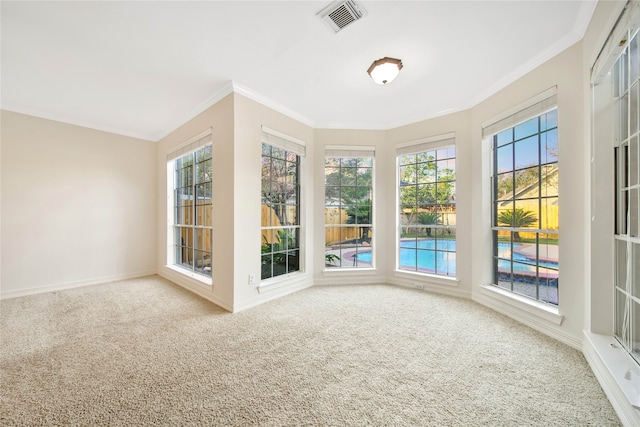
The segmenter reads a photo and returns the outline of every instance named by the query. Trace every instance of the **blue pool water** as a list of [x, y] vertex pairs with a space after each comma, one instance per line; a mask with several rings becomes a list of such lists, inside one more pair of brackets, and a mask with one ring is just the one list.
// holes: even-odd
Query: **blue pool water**
[[[456, 269], [456, 240], [451, 240], [419, 239], [421, 240], [402, 240], [400, 251], [400, 267], [455, 275]], [[513, 244], [513, 269], [517, 271], [525, 271], [536, 272], [535, 259], [529, 259], [524, 254], [518, 253], [518, 249], [524, 245], [521, 244]], [[499, 243], [498, 254], [499, 258], [510, 258], [512, 248], [509, 243]], [[371, 252], [362, 252], [357, 255], [358, 261], [371, 262]], [[558, 269], [558, 263], [540, 261], [539, 266]], [[509, 261], [499, 260], [499, 269], [510, 270], [511, 266]]]

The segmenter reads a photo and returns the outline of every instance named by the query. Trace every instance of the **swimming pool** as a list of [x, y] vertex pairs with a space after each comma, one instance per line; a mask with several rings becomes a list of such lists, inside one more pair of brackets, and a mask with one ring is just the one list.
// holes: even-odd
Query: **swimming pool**
[[[400, 253], [400, 268], [413, 269], [420, 271], [444, 273], [450, 275], [456, 275], [456, 240], [441, 239], [437, 240], [433, 239], [406, 240], [402, 239]], [[535, 261], [519, 250], [524, 244], [513, 243], [513, 271], [535, 273], [536, 269]], [[511, 258], [512, 247], [510, 243], [498, 243], [498, 257], [507, 259]], [[371, 263], [372, 256], [370, 251], [357, 253], [358, 261]], [[502, 259], [498, 261], [498, 269], [510, 270], [512, 262]], [[552, 269], [558, 269], [558, 263], [547, 261], [540, 261], [538, 265]]]

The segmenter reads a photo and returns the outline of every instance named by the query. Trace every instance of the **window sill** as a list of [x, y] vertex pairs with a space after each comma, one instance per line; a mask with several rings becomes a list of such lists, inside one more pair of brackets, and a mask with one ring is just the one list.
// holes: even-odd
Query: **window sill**
[[165, 267], [173, 271], [178, 273], [191, 279], [209, 287], [213, 286], [212, 285], [212, 278], [210, 277], [204, 276], [174, 265], [165, 265]]
[[395, 276], [406, 280], [423, 280], [435, 284], [455, 287], [459, 287], [459, 281], [456, 277], [436, 275], [434, 274], [407, 271], [403, 270], [395, 270], [394, 273]]
[[374, 268], [336, 268], [332, 269], [323, 269], [323, 275], [328, 276], [351, 276], [355, 274], [368, 275], [375, 275], [379, 272]]
[[[585, 341], [584, 352], [587, 359], [592, 366], [595, 363], [594, 373], [603, 375], [606, 371], [608, 375], [602, 378], [597, 378], [603, 381], [612, 381], [608, 389], [613, 390], [613, 382], [622, 393], [628, 402], [636, 411], [640, 411], [640, 367], [622, 347], [618, 341], [613, 337], [603, 335], [595, 334], [591, 332], [584, 331]], [[635, 413], [640, 417], [640, 412]]]
[[562, 324], [564, 316], [559, 314], [558, 308], [505, 290], [493, 285], [480, 285], [482, 294], [493, 299], [518, 308], [526, 312], [558, 326]]

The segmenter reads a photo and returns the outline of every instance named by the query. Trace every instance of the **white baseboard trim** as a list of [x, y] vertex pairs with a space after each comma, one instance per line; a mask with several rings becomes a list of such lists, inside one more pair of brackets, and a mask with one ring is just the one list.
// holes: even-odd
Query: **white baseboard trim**
[[472, 294], [472, 300], [522, 323], [571, 347], [582, 352], [583, 343], [581, 337], [576, 337], [566, 333], [559, 328], [562, 320], [560, 315], [552, 315], [535, 307], [524, 307], [516, 301], [510, 302], [498, 297], [499, 298], [495, 298], [480, 289]]
[[461, 290], [457, 285], [457, 281], [453, 284], [430, 283], [428, 278], [423, 278], [415, 279], [396, 276], [394, 277], [388, 277], [382, 282], [389, 284], [413, 289], [417, 289], [429, 292], [467, 299], [471, 299], [471, 293], [465, 290]]
[[584, 330], [583, 353], [593, 372], [624, 426], [640, 426], [640, 368], [613, 337], [596, 334]]
[[161, 268], [157, 274], [162, 277], [183, 288], [209, 301], [230, 312], [234, 311], [231, 304], [216, 297], [213, 293], [214, 286], [210, 285], [206, 285], [199, 281], [188, 277], [168, 268]]
[[155, 270], [148, 270], [133, 273], [121, 274], [106, 276], [85, 280], [81, 280], [55, 284], [31, 288], [22, 289], [13, 291], [0, 291], [0, 299], [5, 299], [44, 293], [71, 289], [101, 284], [123, 280], [133, 279], [157, 274]]
[[346, 275], [332, 275], [334, 274], [314, 279], [314, 285], [323, 286], [331, 286], [354, 285], [362, 285], [386, 283], [386, 280], [375, 275], [348, 276]]
[[275, 300], [285, 296], [313, 286], [313, 283], [310, 278], [304, 277], [301, 281], [300, 279], [276, 284], [276, 283], [266, 286], [256, 288], [258, 293], [255, 297], [249, 299], [235, 305], [234, 306], [232, 311], [235, 313], [255, 307], [267, 302]]

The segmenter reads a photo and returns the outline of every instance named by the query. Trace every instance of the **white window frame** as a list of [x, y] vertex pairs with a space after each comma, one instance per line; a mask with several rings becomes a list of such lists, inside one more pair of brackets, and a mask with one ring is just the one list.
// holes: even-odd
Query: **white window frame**
[[[263, 125], [261, 128], [261, 145], [265, 144], [282, 149], [288, 152], [294, 153], [299, 157], [297, 175], [298, 184], [297, 201], [297, 225], [286, 227], [298, 230], [298, 269], [287, 273], [268, 277], [263, 279], [261, 274], [259, 287], [269, 286], [289, 279], [305, 272], [305, 254], [304, 217], [305, 207], [303, 202], [304, 198], [303, 178], [304, 174], [304, 159], [306, 156], [306, 142]], [[263, 226], [262, 223], [260, 227], [261, 233], [261, 248], [263, 231], [270, 230], [275, 230], [283, 228], [282, 226]], [[263, 257], [261, 252], [261, 266]]]
[[[490, 175], [492, 183], [494, 178], [493, 142], [494, 136], [504, 131], [515, 127], [527, 121], [542, 115], [557, 108], [557, 87], [554, 86], [492, 119], [482, 124], [482, 135], [484, 140], [490, 147], [491, 154]], [[491, 202], [491, 230], [493, 235], [500, 230], [516, 232], [531, 232], [539, 234], [556, 234], [560, 238], [560, 230], [550, 230], [538, 228], [520, 228], [497, 226], [494, 216], [494, 186], [492, 185], [489, 195]], [[532, 300], [532, 305], [545, 308], [550, 307], [552, 312], [557, 312], [558, 305], [527, 296], [498, 286], [494, 276], [491, 285], [507, 294], [512, 294], [516, 300], [528, 299]], [[495, 276], [495, 250], [497, 243], [494, 236], [491, 240], [492, 268], [492, 275]]]
[[[613, 270], [614, 294], [613, 298], [614, 336], [633, 360], [640, 365], [640, 341], [637, 337], [640, 333], [640, 299], [636, 289], [640, 280], [639, 262], [640, 258], [640, 126], [639, 110], [640, 88], [640, 72], [637, 64], [640, 48], [640, 3], [634, 0], [626, 5], [615, 28], [613, 29], [592, 69], [592, 86], [607, 84], [610, 88], [613, 135], [611, 135], [615, 166], [613, 172], [615, 176]], [[631, 49], [635, 51], [635, 62], [630, 54]]]
[[[355, 226], [366, 226], [372, 234], [369, 248], [366, 252], [371, 252], [371, 262], [369, 266], [357, 266], [357, 256], [360, 251], [361, 246], [357, 244], [353, 250], [356, 253], [349, 255], [353, 257], [352, 263], [348, 262], [344, 263], [342, 244], [339, 244], [338, 255], [340, 258], [340, 264], [336, 265], [334, 261], [329, 267], [326, 261], [326, 250], [323, 256], [325, 256], [324, 269], [327, 272], [340, 271], [355, 271], [359, 272], [375, 269], [376, 253], [375, 249], [376, 233], [374, 232], [375, 210], [375, 147], [371, 146], [343, 145], [325, 145], [324, 167], [326, 172], [326, 158], [333, 158], [347, 159], [360, 158], [371, 158], [371, 192], [370, 199], [371, 205], [369, 218], [371, 220], [366, 224], [327, 224], [325, 215], [324, 231], [325, 229], [325, 249], [326, 247], [326, 233], [328, 229], [337, 228], [351, 228]], [[325, 182], [325, 194], [324, 198], [325, 210], [327, 209], [326, 202], [326, 179]]]
[[[396, 204], [395, 202], [396, 216], [395, 272], [434, 278], [452, 280], [456, 280], [456, 274], [439, 274], [436, 272], [426, 272], [418, 270], [403, 269], [400, 265], [402, 229], [406, 227], [402, 222], [400, 215], [401, 197], [401, 191], [400, 160], [402, 156], [423, 153], [429, 151], [436, 151], [444, 148], [453, 147], [456, 151], [454, 161], [457, 157], [457, 152], [455, 132], [442, 134], [403, 143], [397, 145], [396, 154]], [[456, 224], [433, 224], [428, 227], [436, 230], [456, 229], [457, 219], [456, 217]], [[457, 246], [455, 252], [437, 250], [434, 252], [453, 253], [456, 267], [455, 272], [457, 272]], [[457, 186], [457, 172], [456, 179], [453, 184]], [[451, 204], [456, 205], [454, 197]]]
[[[211, 286], [213, 282], [213, 224], [210, 226], [199, 226], [192, 224], [192, 229], [199, 228], [211, 230], [211, 240], [210, 245], [212, 253], [211, 276], [202, 274], [195, 270], [195, 265], [193, 269], [188, 269], [181, 265], [175, 264], [176, 249], [175, 240], [175, 194], [174, 190], [175, 176], [175, 161], [210, 144], [213, 152], [212, 129], [209, 128], [196, 135], [177, 147], [167, 155], [167, 248], [166, 267], [181, 274], [196, 280], [203, 284]], [[213, 209], [213, 200], [209, 214], [212, 215]], [[195, 214], [195, 204], [193, 209]]]

